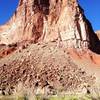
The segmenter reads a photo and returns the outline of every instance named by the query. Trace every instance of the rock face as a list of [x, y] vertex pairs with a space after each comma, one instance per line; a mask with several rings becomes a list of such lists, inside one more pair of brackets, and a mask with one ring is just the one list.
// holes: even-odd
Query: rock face
[[57, 41], [55, 40], [62, 41], [62, 42], [66, 47], [85, 48], [89, 48], [94, 42], [93, 40], [91, 45], [90, 40], [91, 42], [90, 36], [91, 38], [90, 33], [92, 32], [88, 20], [85, 18], [83, 9], [81, 8], [77, 2], [77, 0], [19, 0], [19, 5], [16, 11], [10, 21], [5, 25], [0, 27], [0, 44], [10, 44], [18, 42], [25, 40], [32, 40], [35, 42], [33, 43], [42, 42]]

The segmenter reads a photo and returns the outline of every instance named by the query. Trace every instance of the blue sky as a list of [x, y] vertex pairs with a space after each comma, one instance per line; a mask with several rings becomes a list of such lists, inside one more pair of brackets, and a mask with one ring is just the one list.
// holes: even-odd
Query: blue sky
[[100, 0], [79, 0], [79, 2], [81, 6], [84, 10], [86, 16], [92, 24], [94, 30], [100, 30]]
[[[80, 5], [81, 5], [84, 10], [86, 16], [90, 21], [92, 24], [94, 30], [100, 30], [100, 0], [79, 0]], [[18, 4], [18, 0], [0, 0], [0, 25], [1, 25], [7, 22], [13, 14]]]
[[13, 14], [18, 4], [18, 0], [0, 0], [0, 25], [1, 25], [7, 22]]

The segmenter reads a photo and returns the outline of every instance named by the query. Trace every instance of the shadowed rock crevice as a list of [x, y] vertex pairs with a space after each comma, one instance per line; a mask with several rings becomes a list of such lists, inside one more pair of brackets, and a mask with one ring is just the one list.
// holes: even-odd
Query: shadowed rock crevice
[[91, 24], [87, 18], [86, 21], [88, 25], [87, 30], [88, 28], [89, 34], [89, 40], [91, 45], [90, 45], [89, 49], [94, 52], [98, 54], [100, 54], [100, 41], [97, 35], [94, 31]]
[[35, 8], [35, 10], [39, 9], [40, 10], [46, 15], [50, 14], [49, 13], [49, 9], [50, 3], [49, 5], [49, 0], [34, 0], [33, 9], [34, 10]]

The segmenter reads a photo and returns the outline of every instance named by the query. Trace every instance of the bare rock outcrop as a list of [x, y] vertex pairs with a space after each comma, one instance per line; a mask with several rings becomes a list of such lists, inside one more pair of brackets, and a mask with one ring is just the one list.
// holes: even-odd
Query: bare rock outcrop
[[0, 27], [0, 44], [10, 44], [18, 42], [25, 40], [32, 40], [35, 42], [33, 43], [41, 42], [45, 42], [54, 41], [58, 40], [59, 43], [61, 40], [65, 47], [85, 48], [88, 48], [93, 46], [91, 45], [95, 42], [92, 36], [92, 40], [93, 39], [91, 43], [91, 32], [93, 33], [90, 28], [88, 20], [85, 18], [83, 9], [80, 7], [77, 1], [78, 0], [19, 0], [19, 5], [16, 11], [10, 21], [5, 25]]

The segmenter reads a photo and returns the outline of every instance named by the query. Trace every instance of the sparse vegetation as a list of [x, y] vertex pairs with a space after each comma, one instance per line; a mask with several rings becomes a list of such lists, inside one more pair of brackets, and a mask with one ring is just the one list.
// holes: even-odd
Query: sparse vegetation
[[81, 93], [79, 94], [75, 93], [71, 94], [64, 93], [63, 95], [63, 93], [59, 93], [54, 95], [42, 94], [41, 93], [39, 94], [33, 93], [32, 90], [27, 88], [22, 85], [22, 83], [18, 84], [18, 86], [16, 86], [15, 90], [12, 95], [0, 95], [0, 100], [100, 100], [100, 94], [99, 87], [97, 86], [92, 88], [94, 89], [90, 90], [93, 91], [89, 94], [87, 93], [83, 94]]
[[78, 95], [64, 95], [62, 96], [58, 95], [50, 96], [36, 95], [38, 96], [34, 96], [30, 98], [31, 97], [25, 96], [16, 96], [18, 97], [14, 96], [0, 96], [0, 100], [100, 100], [100, 97], [94, 97], [90, 95], [82, 95], [84, 96], [80, 95], [82, 96]]

